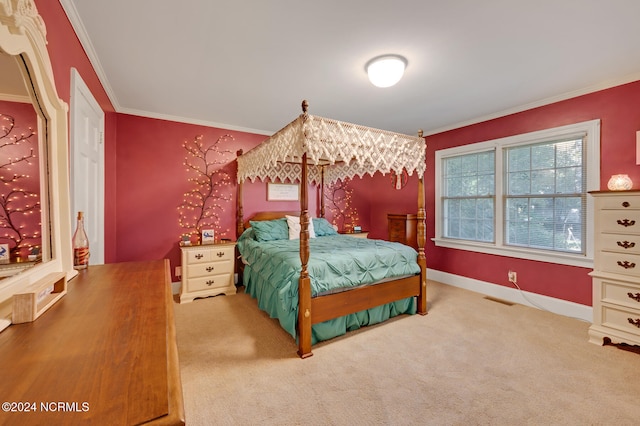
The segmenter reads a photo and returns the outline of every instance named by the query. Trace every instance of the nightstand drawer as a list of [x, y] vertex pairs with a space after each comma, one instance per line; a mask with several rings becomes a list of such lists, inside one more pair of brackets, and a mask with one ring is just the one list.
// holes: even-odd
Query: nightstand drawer
[[189, 279], [188, 286], [188, 291], [191, 292], [203, 290], [213, 290], [217, 289], [224, 290], [229, 288], [231, 284], [232, 274], [223, 274], [221, 275], [214, 275], [206, 277], [197, 278]]
[[234, 263], [230, 260], [224, 260], [219, 262], [213, 262], [200, 264], [188, 265], [187, 268], [187, 276], [190, 278], [204, 277], [209, 276], [223, 274], [228, 274], [233, 273], [234, 267]]
[[187, 254], [187, 261], [189, 264], [202, 263], [221, 260], [232, 260], [234, 256], [234, 246], [230, 245], [220, 246], [211, 245], [205, 249], [203, 245], [201, 249], [190, 249]]

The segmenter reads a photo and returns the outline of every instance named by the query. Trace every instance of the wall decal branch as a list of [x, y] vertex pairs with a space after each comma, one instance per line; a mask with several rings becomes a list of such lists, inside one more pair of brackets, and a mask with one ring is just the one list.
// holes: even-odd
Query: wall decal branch
[[352, 232], [353, 226], [358, 225], [359, 219], [357, 209], [352, 206], [352, 201], [353, 189], [347, 186], [351, 180], [347, 179], [336, 181], [333, 185], [329, 186], [325, 192], [325, 197], [332, 219], [332, 224], [338, 227], [339, 231]]
[[29, 173], [38, 173], [38, 163], [31, 161], [37, 157], [31, 144], [36, 133], [30, 128], [24, 133], [18, 133], [16, 129], [15, 117], [0, 112], [0, 243], [8, 243], [14, 256], [20, 256], [22, 250], [41, 243], [41, 229], [39, 187], [33, 188], [34, 183], [30, 178]]
[[231, 174], [228, 170], [229, 163], [233, 159], [231, 150], [223, 149], [222, 145], [235, 139], [227, 134], [220, 137], [210, 145], [205, 144], [202, 135], [196, 137], [192, 140], [183, 142], [183, 146], [187, 152], [184, 163], [187, 172], [190, 176], [187, 181], [191, 183], [191, 188], [183, 194], [183, 201], [178, 207], [180, 227], [185, 230], [183, 236], [199, 235], [203, 229], [215, 229], [215, 234], [223, 237], [229, 233], [228, 229], [220, 230], [220, 221], [222, 213], [230, 208], [232, 197], [231, 185], [232, 183]]

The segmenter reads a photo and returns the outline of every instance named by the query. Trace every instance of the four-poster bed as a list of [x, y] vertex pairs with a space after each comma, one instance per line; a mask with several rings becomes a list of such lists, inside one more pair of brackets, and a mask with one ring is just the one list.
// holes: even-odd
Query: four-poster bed
[[[256, 287], [247, 273], [257, 277], [261, 274], [264, 287], [277, 286], [263, 277], [267, 274], [257, 268], [264, 267], [265, 258], [273, 258], [281, 266], [285, 261], [265, 252], [252, 256], [242, 252], [252, 246], [260, 250], [255, 234], [262, 228], [261, 220], [266, 220], [272, 229], [278, 229], [284, 225], [276, 220], [288, 214], [289, 227], [293, 218], [290, 212], [272, 212], [252, 218], [250, 230], [243, 218], [242, 183], [247, 179], [300, 183], [300, 212], [294, 212], [299, 218], [299, 275], [296, 294], [283, 296], [284, 289], [265, 290], [266, 297], [298, 299], [291, 310], [296, 317], [294, 330], [288, 330], [298, 341], [298, 355], [303, 358], [310, 357], [313, 340], [325, 339], [314, 334], [312, 329], [328, 322], [365, 312], [372, 316], [385, 318], [403, 313], [427, 314], [426, 289], [426, 260], [424, 249], [426, 239], [424, 198], [425, 144], [423, 136], [409, 136], [309, 115], [307, 101], [302, 102], [303, 113], [299, 117], [252, 150], [246, 153], [238, 152], [237, 237], [245, 271], [244, 283], [256, 298], [264, 291]], [[308, 210], [308, 181], [320, 185], [367, 174], [372, 175], [376, 172], [401, 174], [405, 172], [410, 176], [416, 173], [418, 177], [417, 215], [418, 251], [400, 244], [377, 240], [369, 241], [342, 236], [332, 236], [337, 242], [314, 238], [313, 224], [319, 227], [327, 225], [318, 218], [310, 218]], [[355, 246], [344, 248], [349, 255], [359, 252], [358, 247], [370, 246], [374, 253], [364, 260], [337, 255], [347, 270], [341, 270], [328, 281], [341, 281], [342, 273], [350, 280], [348, 262], [374, 262], [370, 259], [382, 259], [382, 253], [389, 251], [392, 260], [383, 260], [388, 276], [383, 277], [377, 271], [370, 274], [376, 278], [362, 279], [366, 285], [355, 284], [336, 292], [321, 293], [312, 282], [319, 274], [320, 252], [332, 253], [343, 244]], [[265, 241], [264, 245], [276, 245], [276, 252], [284, 252], [285, 241]], [[262, 305], [267, 303], [259, 300], [259, 306], [274, 316], [278, 315]], [[320, 219], [324, 217], [324, 203], [321, 195]], [[328, 268], [335, 269], [340, 261], [334, 259]], [[386, 309], [381, 315], [379, 308]], [[279, 238], [268, 236], [267, 240]]]

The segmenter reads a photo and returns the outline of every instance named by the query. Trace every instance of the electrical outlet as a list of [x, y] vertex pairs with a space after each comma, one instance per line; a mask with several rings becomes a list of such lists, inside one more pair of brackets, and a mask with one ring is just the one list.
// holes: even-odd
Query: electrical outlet
[[509, 271], [508, 274], [508, 278], [509, 282], [511, 282], [515, 284], [517, 284], [517, 273], [514, 271]]
[[175, 275], [177, 276], [181, 276], [181, 266], [176, 266], [175, 269]]

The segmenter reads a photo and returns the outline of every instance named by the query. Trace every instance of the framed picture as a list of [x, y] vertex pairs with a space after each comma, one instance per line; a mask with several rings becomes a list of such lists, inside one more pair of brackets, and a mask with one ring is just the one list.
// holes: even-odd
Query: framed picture
[[267, 201], [295, 201], [299, 200], [299, 184], [285, 184], [267, 183]]
[[0, 244], [0, 260], [9, 260], [10, 258], [9, 245], [7, 244]]
[[202, 230], [201, 233], [201, 242], [204, 243], [212, 243], [216, 240], [214, 239], [215, 233], [213, 229], [210, 229], [206, 230]]

